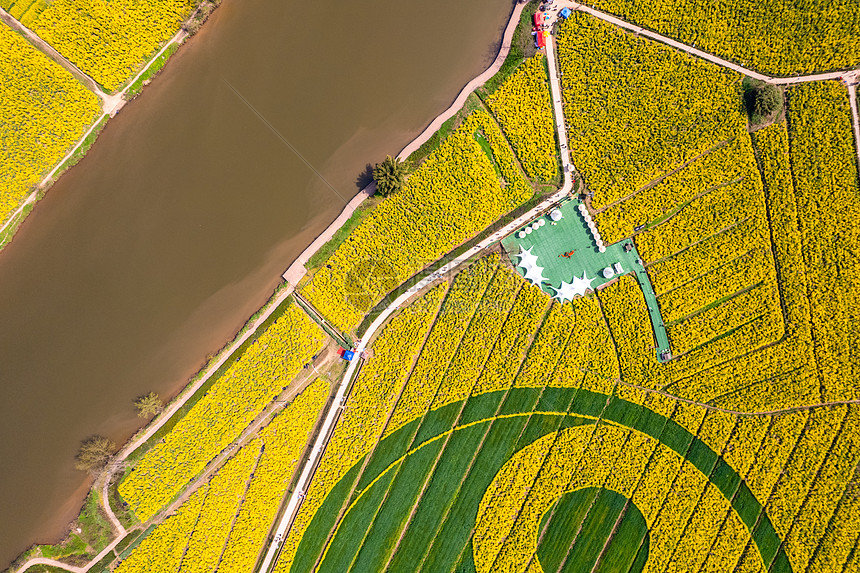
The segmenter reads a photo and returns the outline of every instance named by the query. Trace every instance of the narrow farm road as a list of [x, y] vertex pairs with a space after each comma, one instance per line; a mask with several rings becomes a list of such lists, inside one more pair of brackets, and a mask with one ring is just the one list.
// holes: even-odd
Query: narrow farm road
[[79, 81], [86, 87], [100, 98], [104, 103], [108, 95], [94, 79], [82, 71], [74, 64], [63, 56], [49, 44], [28, 28], [23, 25], [2, 8], [0, 8], [0, 18], [4, 23], [17, 32], [24, 36], [41, 51], [46, 55], [68, 71]]
[[858, 170], [860, 170], [860, 111], [858, 111], [858, 96], [857, 87], [860, 82], [860, 69], [852, 74], [844, 78], [848, 88], [852, 118], [852, 122], [854, 134], [855, 150], [857, 154], [858, 164]]
[[560, 0], [558, 5], [582, 12], [636, 34], [662, 43], [710, 62], [730, 69], [753, 78], [773, 84], [784, 85], [826, 80], [840, 80], [854, 70], [847, 70], [792, 77], [772, 77], [754, 71], [709, 53], [649, 30], [583, 4], [569, 0]]
[[[355, 349], [358, 356], [365, 350], [379, 328], [416, 293], [438, 280], [497, 242], [501, 238], [523, 225], [568, 195], [573, 186], [572, 167], [568, 151], [561, 92], [554, 52], [553, 37], [549, 38], [547, 53], [556, 130], [560, 142], [564, 180], [563, 187], [533, 208], [495, 233], [420, 281], [398, 297], [376, 318], [356, 345]], [[357, 358], [351, 362], [338, 387], [334, 401], [323, 422], [309, 457], [305, 461], [297, 485], [288, 502], [283, 517], [274, 531], [276, 539], [283, 540], [297, 513], [320, 460], [333, 433], [334, 427], [340, 416], [348, 389], [361, 361]], [[494, 63], [500, 67], [510, 47], [510, 40], [523, 5], [518, 5], [506, 32], [502, 50]], [[267, 573], [272, 566], [280, 547], [280, 543], [271, 543], [259, 571]], [[480, 84], [471, 87], [466, 95], [493, 75], [486, 72], [479, 77], [486, 76]], [[411, 144], [400, 156], [408, 155]]]

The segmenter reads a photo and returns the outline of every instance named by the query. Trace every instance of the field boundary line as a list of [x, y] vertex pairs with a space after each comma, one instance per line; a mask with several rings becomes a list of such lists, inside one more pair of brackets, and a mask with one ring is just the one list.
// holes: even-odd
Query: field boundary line
[[[416, 354], [407, 372], [403, 383], [385, 422], [374, 447], [366, 456], [365, 460], [341, 509], [340, 513], [334, 526], [330, 531], [322, 551], [315, 564], [313, 571], [317, 570], [324, 560], [333, 540], [347, 516], [363, 493], [367, 490], [396, 464], [400, 464], [387, 489], [382, 501], [376, 511], [377, 516], [388, 497], [390, 490], [402, 467], [402, 463], [406, 458], [419, 433], [428, 412], [432, 410], [433, 402], [445, 380], [445, 376], [454, 360], [467, 331], [473, 320], [500, 265], [497, 264], [481, 293], [481, 298], [471, 313], [456, 347], [451, 354], [451, 359], [446, 367], [434, 394], [424, 413], [420, 416], [421, 422], [417, 426], [406, 449], [407, 453], [396, 462], [387, 467], [379, 476], [359, 492], [359, 496], [353, 500], [356, 489], [381, 442], [385, 439], [387, 430], [414, 372], [432, 332], [432, 328], [436, 326], [444, 304], [451, 295], [454, 287], [454, 280], [450, 284], [444, 299], [441, 303], [428, 328], [419, 350]], [[364, 538], [368, 535], [373, 525], [374, 518], [368, 526]], [[350, 571], [361, 548], [360, 544], [350, 567]]]
[[660, 185], [667, 179], [681, 172], [694, 163], [712, 154], [721, 148], [727, 146], [739, 136], [735, 136], [718, 143], [690, 158], [675, 167], [667, 170], [653, 179], [627, 195], [596, 208], [591, 206], [591, 200], [588, 201], [590, 207], [593, 214], [597, 215], [607, 211], [633, 198], [641, 193], [649, 190]]
[[715, 55], [675, 40], [651, 30], [624, 20], [607, 12], [600, 11], [584, 4], [567, 0], [562, 0], [561, 5], [566, 6], [574, 10], [588, 14], [596, 18], [648, 39], [656, 41], [709, 62], [761, 81], [779, 85], [785, 85], [827, 80], [839, 80], [851, 74], [854, 70], [848, 69], [804, 75], [783, 77], [769, 76], [752, 70]]
[[[516, 3], [502, 37], [500, 48], [495, 60], [487, 69], [464, 86], [449, 107], [434, 118], [420, 134], [403, 148], [397, 156], [398, 159], [406, 159], [439, 130], [443, 123], [456, 114], [463, 106], [468, 96], [499, 71], [510, 50], [512, 37], [520, 19], [520, 15], [526, 4], [522, 3]], [[350, 200], [335, 220], [314, 239], [296, 258], [282, 275], [285, 280], [295, 286], [307, 274], [306, 264], [315, 253], [334, 236], [335, 232], [340, 229], [362, 202], [376, 192], [376, 182], [371, 182]]]
[[[405, 523], [400, 529], [398, 538], [394, 545], [390, 550], [383, 571], [386, 571], [390, 566], [400, 546], [402, 541], [412, 522], [417, 512], [425, 493], [437, 471], [438, 465], [442, 457], [447, 450], [448, 444], [453, 435], [453, 431], [448, 437], [442, 447], [432, 467], [427, 474], [426, 478], [421, 490], [411, 508], [410, 513]], [[452, 425], [456, 426], [460, 420], [477, 385], [480, 380], [493, 349], [495, 348], [501, 335], [503, 328], [510, 316], [510, 311], [524, 285], [518, 282], [517, 287], [510, 299], [510, 303], [506, 317], [500, 326], [499, 330], [495, 337], [488, 353], [481, 364], [481, 369], [474, 378], [468, 395], [462, 401], [462, 405]], [[499, 274], [509, 272], [507, 268], [499, 262], [484, 292], [481, 301], [470, 320], [470, 326], [485, 300], [488, 292], [492, 283]], [[483, 447], [489, 427], [485, 432], [477, 449], [470, 462], [468, 470], [465, 475], [468, 477], [478, 452]], [[423, 416], [422, 421], [431, 410], [436, 397], [441, 387], [441, 382], [433, 398]], [[420, 432], [421, 425], [418, 426], [410, 444], [412, 445]], [[445, 374], [449, 371], [453, 362], [453, 358], [448, 367]], [[497, 407], [495, 413], [498, 414], [502, 401]], [[441, 379], [445, 380], [445, 375]], [[464, 480], [461, 480], [461, 485]]]
[[[785, 550], [789, 538], [793, 532], [799, 519], [804, 512], [813, 490], [818, 483], [819, 478], [823, 469], [831, 458], [835, 446], [839, 439], [842, 435], [851, 412], [850, 406], [846, 406], [839, 424], [839, 429], [834, 433], [828, 448], [821, 461], [812, 479], [809, 483], [803, 500], [795, 513], [784, 537], [782, 538], [780, 547]], [[841, 501], [842, 496], [840, 496], [840, 501], [833, 505], [833, 513], [827, 518], [828, 525]], [[804, 571], [808, 567], [818, 546], [809, 553], [809, 560], [804, 566]], [[849, 479], [846, 484], [846, 488], [843, 488], [843, 496], [845, 490], [850, 483]]]
[[264, 454], [264, 444], [262, 444], [253, 465], [250, 470], [240, 501], [235, 512], [232, 517], [231, 522], [214, 567], [211, 571], [217, 571], [222, 562], [224, 554], [229, 545], [230, 540], [233, 535], [236, 522], [247, 500], [247, 496], [255, 473], [259, 467]]

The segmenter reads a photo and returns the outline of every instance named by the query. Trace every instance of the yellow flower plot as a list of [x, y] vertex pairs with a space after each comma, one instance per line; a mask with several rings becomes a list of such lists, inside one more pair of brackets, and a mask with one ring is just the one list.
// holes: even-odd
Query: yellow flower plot
[[119, 486], [120, 493], [141, 521], [147, 521], [184, 488], [187, 482], [205, 468], [206, 464], [234, 440], [274, 398], [280, 394], [311, 358], [322, 348], [325, 337], [321, 329], [296, 305], [292, 304], [215, 382], [208, 391], [158, 444], [148, 451]]
[[[403, 190], [385, 199], [362, 222], [338, 248], [302, 291], [305, 297], [336, 326], [344, 330], [355, 329], [367, 312], [391, 290], [424, 267], [474, 235], [530, 197], [532, 193], [503, 134], [492, 118], [485, 111], [476, 111], [409, 177]], [[492, 159], [478, 141], [477, 137], [485, 138], [491, 150]]]
[[100, 103], [98, 97], [83, 86], [67, 71], [30, 44], [22, 37], [0, 22], [0, 101], [2, 105], [2, 119], [0, 123], [0, 224], [5, 221], [54, 165], [59, 162], [82, 136], [100, 113]]
[[[587, 507], [567, 506], [568, 510], [580, 510], [580, 521], [588, 520], [589, 505], [597, 513], [601, 498], [625, 499], [616, 534], [630, 535], [622, 541], [633, 549], [625, 555], [609, 546], [592, 551], [580, 550], [581, 541], [572, 536], [570, 548], [561, 548], [560, 554], [584, 567], [583, 559], [627, 559], [640, 565], [636, 570], [655, 573], [696, 571], [705, 559], [715, 536], [730, 538], [721, 556], [733, 568], [751, 537], [726, 498], [709, 482], [707, 477], [671, 449], [643, 434], [615, 426], [602, 424], [576, 427], [546, 435], [521, 450], [504, 465], [484, 495], [475, 524], [474, 558], [478, 573], [555, 571], [541, 566], [539, 542], [562, 539], [550, 534], [552, 528], [570, 526], [570, 515], [553, 509], [567, 494], [593, 489], [580, 499]], [[643, 515], [646, 529], [622, 527], [630, 515]], [[689, 520], [701, 521], [701, 527], [684, 527]], [[602, 525], [597, 518], [587, 522], [595, 529]], [[580, 534], [584, 537], [596, 533], [592, 530]], [[616, 525], [614, 514], [608, 532]]]
[[661, 0], [650, 2], [635, 0], [597, 0], [590, 5], [698, 48], [766, 74], [788, 76], [856, 67], [860, 61], [860, 44], [856, 40], [860, 32], [860, 21], [857, 17], [857, 3], [853, 0], [829, 0], [825, 2], [770, 2], [762, 0], [733, 0], [729, 2], [703, 2], [699, 0]]
[[498, 119], [529, 176], [545, 182], [551, 181], [558, 174], [558, 162], [551, 105], [551, 98], [543, 54], [539, 53], [524, 62], [517, 71], [507, 79], [497, 91], [487, 98], [486, 103]]
[[80, 69], [110, 91], [118, 89], [158, 48], [178, 31], [181, 24], [197, 3], [192, 0], [53, 0], [31, 25], [35, 32]]
[[291, 482], [300, 457], [311, 435], [312, 430], [329, 395], [329, 383], [319, 378], [309, 386], [252, 440], [245, 445], [205, 484], [180, 506], [175, 515], [161, 522], [121, 564], [116, 570], [121, 573], [166, 572], [193, 572], [214, 571], [241, 573], [252, 570], [285, 493]]

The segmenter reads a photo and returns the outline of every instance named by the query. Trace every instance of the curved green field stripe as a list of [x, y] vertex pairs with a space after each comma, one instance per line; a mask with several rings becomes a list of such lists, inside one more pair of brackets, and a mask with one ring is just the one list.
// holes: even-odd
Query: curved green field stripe
[[[672, 449], [699, 469], [723, 493], [748, 529], [765, 563], [773, 563], [770, 571], [777, 573], [793, 573], [780, 539], [766, 513], [736, 471], [703, 442], [677, 423], [640, 405], [615, 397], [580, 389], [549, 388], [558, 398], [575, 394], [570, 412], [537, 411], [505, 412], [497, 416], [473, 420], [463, 420], [463, 424], [440, 432], [405, 452], [403, 434], [413, 435], [417, 425], [434, 427], [434, 418], [449, 419], [451, 405], [429, 412], [423, 420], [415, 420], [394, 432], [379, 444], [356, 493], [349, 491], [363, 458], [333, 488], [313, 518], [300, 543], [292, 571], [309, 572], [320, 553], [328, 550], [323, 545], [336, 522], [337, 515], [345, 500], [350, 497], [349, 511], [341, 523], [345, 523], [354, 508], [359, 512], [362, 501], [377, 482], [386, 483], [385, 477], [391, 470], [427, 446], [450, 434], [454, 434], [496, 420], [496, 426], [522, 421], [526, 416], [566, 418], [571, 420], [585, 418], [592, 422], [602, 416], [603, 420], [647, 434]], [[518, 403], [518, 394], [534, 393], [534, 389], [511, 389], [506, 402]], [[469, 398], [473, 402], [488, 401], [498, 403], [500, 392]], [[482, 468], [491, 478], [499, 468]]]

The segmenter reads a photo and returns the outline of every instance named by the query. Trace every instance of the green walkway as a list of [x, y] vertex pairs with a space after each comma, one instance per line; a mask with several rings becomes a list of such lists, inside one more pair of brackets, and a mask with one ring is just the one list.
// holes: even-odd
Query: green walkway
[[[640, 258], [633, 241], [627, 240], [606, 246], [605, 252], [601, 253], [578, 207], [580, 201], [570, 200], [559, 205], [563, 218], [553, 223], [548, 214], [531, 221], [529, 226], [544, 219], [544, 224], [523, 237], [517, 237], [525, 228], [518, 229], [501, 241], [521, 276], [526, 274], [517, 255], [523, 250], [537, 257], [537, 265], [541, 268], [543, 280], [540, 284], [543, 291], [554, 297], [563, 283], [571, 283], [577, 278], [577, 284], [584, 285], [583, 279], [588, 280], [593, 291], [618, 277], [618, 273], [614, 270], [620, 265], [620, 274], [634, 272], [647, 304], [656, 342], [656, 354], [661, 360], [664, 353], [670, 353], [670, 345], [655, 293], [645, 270], [640, 262]], [[612, 269], [612, 276], [603, 276], [606, 268]]]

